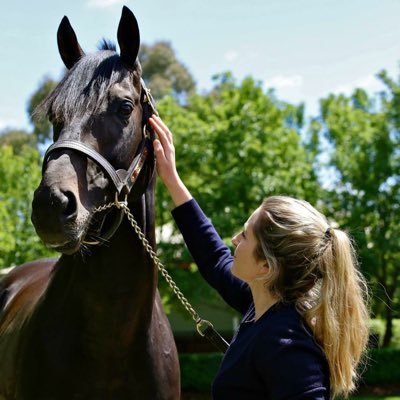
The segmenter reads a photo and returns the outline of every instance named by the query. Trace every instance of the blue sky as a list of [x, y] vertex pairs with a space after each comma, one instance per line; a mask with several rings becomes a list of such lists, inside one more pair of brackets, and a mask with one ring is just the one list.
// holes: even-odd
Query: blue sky
[[171, 42], [178, 56], [187, 66], [196, 80], [200, 91], [209, 89], [212, 85], [211, 77], [217, 73], [230, 70], [238, 80], [248, 75], [264, 82], [265, 88], [274, 87], [279, 98], [295, 103], [305, 101], [308, 114], [317, 113], [317, 100], [331, 92], [350, 92], [355, 87], [363, 87], [372, 92], [382, 89], [374, 74], [386, 68], [395, 79], [399, 75], [400, 47], [400, 0], [168, 0], [71, 0], [67, 1], [49, 0], [12, 0], [3, 5], [0, 15], [0, 129], [7, 127], [30, 129], [26, 112], [26, 101], [46, 75], [56, 79], [60, 78], [63, 68], [56, 44], [56, 33], [59, 22], [64, 15], [68, 16], [82, 46], [86, 52], [93, 52], [103, 36], [115, 41], [122, 5], [127, 5], [135, 14], [139, 22], [142, 42], [150, 44], [158, 40], [167, 40]]

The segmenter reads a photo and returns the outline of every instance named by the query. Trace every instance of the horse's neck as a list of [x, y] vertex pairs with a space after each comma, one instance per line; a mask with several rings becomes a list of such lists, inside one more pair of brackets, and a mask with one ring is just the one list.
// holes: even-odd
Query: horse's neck
[[[103, 322], [109, 323], [111, 315], [121, 324], [129, 318], [132, 324], [145, 325], [150, 322], [157, 283], [157, 272], [152, 261], [128, 220], [124, 217], [120, 226], [108, 244], [93, 249], [93, 254], [82, 257], [78, 256], [61, 258], [55, 272], [53, 279], [53, 294], [57, 297], [57, 301], [62, 301], [58, 291], [64, 292], [66, 299], [76, 306], [84, 319], [91, 318], [94, 324], [101, 326]], [[146, 201], [140, 201], [130, 205], [131, 211], [139, 225], [143, 230], [150, 243], [154, 246], [154, 215], [152, 207], [152, 197]]]

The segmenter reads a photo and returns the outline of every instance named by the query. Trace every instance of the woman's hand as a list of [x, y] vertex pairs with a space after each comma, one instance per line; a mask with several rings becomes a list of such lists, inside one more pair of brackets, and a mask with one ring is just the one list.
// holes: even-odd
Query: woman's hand
[[153, 141], [154, 152], [156, 158], [157, 170], [158, 174], [169, 192], [176, 206], [178, 206], [190, 200], [192, 197], [188, 190], [182, 182], [176, 169], [175, 156], [175, 150], [172, 135], [169, 129], [159, 117], [154, 115], [148, 119], [158, 138]]
[[168, 188], [168, 185], [179, 179], [179, 176], [176, 169], [175, 158], [175, 150], [171, 132], [161, 119], [154, 115], [148, 120], [159, 138], [154, 140], [153, 145], [157, 163], [157, 172], [164, 183]]

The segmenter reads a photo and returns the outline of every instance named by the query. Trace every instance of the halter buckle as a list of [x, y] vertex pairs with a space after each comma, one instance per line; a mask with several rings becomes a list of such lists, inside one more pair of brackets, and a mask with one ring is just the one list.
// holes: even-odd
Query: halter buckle
[[143, 97], [143, 102], [148, 103], [152, 111], [152, 113], [158, 116], [159, 116], [158, 112], [153, 104], [154, 100], [150, 92], [150, 88], [149, 90], [143, 83], [142, 85], [143, 89], [145, 92], [144, 99]]

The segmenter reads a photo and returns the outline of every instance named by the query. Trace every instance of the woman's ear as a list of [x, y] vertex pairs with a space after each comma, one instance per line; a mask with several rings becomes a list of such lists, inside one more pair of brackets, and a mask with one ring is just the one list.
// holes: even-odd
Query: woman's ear
[[264, 261], [260, 261], [259, 266], [259, 271], [257, 275], [258, 275], [256, 279], [259, 280], [263, 280], [266, 278], [270, 271], [270, 269], [266, 260], [262, 260]]
[[260, 268], [261, 268], [263, 272], [268, 273], [269, 273], [269, 268], [270, 270], [267, 260], [263, 260]]

